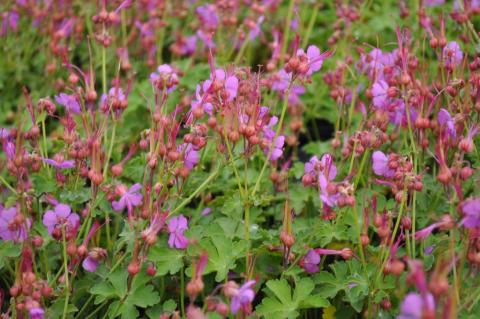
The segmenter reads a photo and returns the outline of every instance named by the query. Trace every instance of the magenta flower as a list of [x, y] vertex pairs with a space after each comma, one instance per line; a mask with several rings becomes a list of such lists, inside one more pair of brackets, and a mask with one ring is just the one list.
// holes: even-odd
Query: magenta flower
[[419, 294], [415, 293], [410, 293], [406, 295], [406, 296], [401, 306], [401, 312], [397, 319], [422, 319], [424, 310], [433, 310], [435, 305], [433, 295], [429, 294], [423, 297]]
[[184, 235], [184, 231], [188, 229], [188, 221], [183, 215], [179, 215], [179, 216], [171, 218], [168, 224], [168, 230], [170, 234], [169, 238], [168, 243], [171, 248], [183, 249], [187, 248], [189, 243], [188, 239]]
[[447, 137], [450, 137], [454, 139], [456, 136], [456, 131], [454, 119], [452, 118], [450, 114], [446, 109], [442, 108], [441, 108], [438, 114], [438, 122], [444, 129], [444, 131]]
[[463, 54], [460, 47], [457, 42], [453, 41], [447, 44], [443, 49], [443, 60], [445, 64], [446, 67], [451, 68], [452, 68], [461, 64], [463, 58]]
[[38, 306], [37, 307], [33, 307], [29, 309], [29, 313], [30, 319], [43, 319], [45, 318], [44, 313], [45, 315], [44, 309]]
[[372, 163], [373, 161], [372, 167], [375, 174], [388, 178], [393, 177], [394, 173], [396, 172], [389, 168], [388, 163], [388, 158], [383, 152], [379, 151], [375, 151], [372, 156]]
[[81, 107], [75, 95], [70, 95], [63, 93], [58, 94], [60, 95], [55, 96], [55, 101], [59, 104], [65, 107], [66, 111], [69, 113], [80, 114], [81, 112]]
[[246, 313], [249, 307], [255, 296], [255, 292], [252, 288], [256, 282], [255, 280], [249, 280], [238, 289], [236, 291], [231, 301], [231, 311], [234, 315], [242, 308]]
[[143, 196], [139, 191], [142, 187], [142, 184], [136, 183], [127, 190], [124, 185], [120, 185], [117, 190], [120, 195], [120, 201], [112, 201], [112, 208], [118, 212], [123, 211], [126, 207], [130, 217], [132, 213], [134, 207], [141, 205]]
[[324, 54], [321, 53], [319, 48], [314, 45], [310, 45], [307, 49], [306, 55], [303, 49], [298, 49], [296, 55], [301, 58], [306, 58], [309, 68], [305, 75], [309, 76], [311, 75], [315, 72], [321, 69], [323, 62], [326, 58], [330, 56], [330, 52], [322, 53]]
[[310, 249], [306, 255], [305, 256], [303, 260], [302, 266], [306, 272], [311, 273], [315, 273], [319, 271], [319, 269], [318, 265], [320, 262], [320, 254], [319, 254], [314, 250], [316, 249]]
[[462, 210], [464, 214], [464, 217], [461, 222], [462, 225], [467, 228], [475, 228], [480, 226], [480, 197], [478, 197], [465, 201], [462, 206]]
[[5, 208], [0, 204], [0, 238], [3, 240], [10, 240], [16, 242], [22, 242], [28, 238], [28, 231], [31, 226], [31, 219], [26, 219], [24, 223], [18, 224], [16, 219], [17, 211], [15, 206], [9, 208]]
[[183, 152], [183, 156], [184, 166], [189, 170], [193, 169], [198, 163], [200, 159], [200, 157], [199, 153], [194, 147], [191, 143], [186, 144], [185, 142], [177, 147], [178, 152]]
[[63, 204], [57, 204], [52, 212], [52, 210], [47, 210], [43, 217], [43, 223], [46, 228], [50, 234], [57, 238], [61, 238], [61, 233], [63, 229], [66, 234], [70, 234], [75, 233], [78, 228], [80, 224], [80, 217], [76, 213], [72, 213], [70, 206]]
[[57, 169], [70, 169], [75, 167], [75, 161], [73, 160], [68, 160], [58, 161], [54, 159], [42, 158], [42, 161], [52, 166]]
[[440, 223], [436, 222], [438, 223], [434, 223], [422, 229], [415, 232], [415, 239], [418, 240], [422, 240], [428, 237], [436, 228], [440, 226]]

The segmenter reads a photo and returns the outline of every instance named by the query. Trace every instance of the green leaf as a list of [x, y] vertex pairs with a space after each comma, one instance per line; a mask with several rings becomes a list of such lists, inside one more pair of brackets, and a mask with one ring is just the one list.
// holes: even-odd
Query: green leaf
[[1, 269], [5, 266], [5, 262], [7, 258], [14, 258], [20, 256], [21, 250], [21, 245], [17, 245], [15, 244], [11, 241], [0, 241], [0, 269]]
[[155, 262], [157, 272], [156, 273], [159, 277], [169, 273], [173, 275], [179, 271], [183, 265], [183, 261], [184, 251], [170, 248], [166, 247], [161, 247], [157, 245], [150, 249], [148, 259]]
[[158, 293], [154, 289], [153, 285], [146, 285], [138, 288], [130, 294], [127, 298], [126, 302], [142, 308], [144, 308], [155, 305], [160, 301], [160, 297]]
[[203, 248], [207, 250], [208, 256], [208, 263], [205, 271], [205, 275], [215, 270], [217, 273], [214, 279], [218, 282], [224, 280], [229, 270], [234, 269], [236, 266], [235, 262], [238, 257], [243, 257], [246, 251], [248, 243], [243, 240], [236, 242], [232, 242], [232, 240], [223, 236], [215, 236], [210, 239], [206, 240], [202, 243]]
[[266, 283], [268, 297], [263, 299], [261, 304], [256, 308], [256, 312], [260, 315], [266, 318], [296, 318], [299, 314], [298, 309], [309, 308], [317, 308], [328, 307], [329, 303], [326, 299], [319, 295], [311, 295], [315, 285], [311, 279], [307, 278], [303, 278], [296, 283], [296, 286], [292, 297], [292, 290], [286, 279], [276, 280], [271, 280]]

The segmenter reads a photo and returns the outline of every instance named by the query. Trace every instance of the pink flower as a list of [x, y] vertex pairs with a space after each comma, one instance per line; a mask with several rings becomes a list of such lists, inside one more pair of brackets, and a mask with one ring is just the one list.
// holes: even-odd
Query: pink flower
[[43, 223], [45, 227], [47, 227], [48, 232], [56, 238], [61, 238], [62, 231], [64, 230], [66, 234], [70, 235], [76, 232], [80, 224], [80, 217], [76, 213], [72, 213], [69, 205], [63, 204], [57, 204], [52, 212], [52, 210], [47, 210], [43, 217]]
[[372, 166], [374, 173], [380, 176], [383, 176], [387, 178], [394, 177], [392, 176], [396, 173], [391, 169], [389, 168], [388, 163], [388, 158], [383, 152], [379, 151], [375, 151], [372, 156], [372, 160], [373, 162]]
[[75, 95], [70, 95], [63, 93], [58, 94], [60, 95], [55, 96], [55, 101], [59, 104], [65, 107], [66, 111], [69, 113], [80, 114], [81, 112], [81, 108], [79, 103]]
[[447, 44], [443, 49], [443, 60], [445, 64], [446, 67], [451, 68], [452, 68], [461, 64], [463, 58], [463, 54], [460, 47], [457, 42], [453, 41]]
[[16, 219], [17, 211], [15, 206], [9, 208], [5, 208], [0, 204], [0, 238], [3, 240], [10, 240], [16, 242], [22, 242], [28, 238], [28, 231], [31, 226], [31, 219], [26, 219], [24, 223], [18, 224]]
[[126, 207], [130, 217], [134, 207], [141, 205], [143, 196], [139, 192], [143, 185], [136, 183], [127, 190], [125, 186], [121, 186], [117, 188], [118, 192], [121, 196], [119, 201], [112, 201], [112, 208], [118, 212], [123, 211]]
[[171, 218], [168, 224], [168, 230], [170, 234], [169, 238], [168, 243], [171, 248], [183, 249], [187, 248], [189, 243], [188, 239], [184, 235], [184, 231], [188, 229], [188, 221], [183, 215], [179, 215], [179, 216]]
[[245, 313], [249, 307], [255, 296], [255, 292], [252, 288], [256, 283], [255, 279], [248, 281], [238, 289], [236, 291], [231, 301], [231, 312], [235, 315], [241, 308]]

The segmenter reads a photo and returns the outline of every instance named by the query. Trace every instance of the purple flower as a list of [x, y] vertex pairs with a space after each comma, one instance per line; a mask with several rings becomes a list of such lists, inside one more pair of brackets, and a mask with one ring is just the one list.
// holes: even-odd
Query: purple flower
[[320, 262], [320, 254], [319, 254], [314, 250], [316, 249], [310, 249], [303, 259], [303, 267], [307, 273], [315, 273], [319, 271], [319, 269], [318, 265]]
[[29, 309], [29, 313], [30, 319], [44, 319], [44, 309], [38, 306], [37, 307], [33, 307]]
[[42, 161], [58, 169], [70, 169], [75, 167], [75, 161], [73, 160], [64, 160], [59, 162], [54, 159], [42, 158]]
[[435, 245], [430, 245], [432, 246], [427, 246], [424, 250], [424, 254], [429, 255], [432, 253], [435, 247]]
[[264, 20], [264, 16], [260, 16], [257, 21], [251, 29], [249, 33], [249, 35], [250, 41], [251, 41], [258, 37], [261, 31], [260, 27]]
[[374, 106], [379, 109], [387, 109], [390, 103], [390, 99], [387, 94], [388, 88], [389, 88], [388, 84], [384, 81], [383, 80], [379, 80], [374, 83], [372, 87], [373, 103]]
[[121, 197], [119, 201], [112, 201], [112, 208], [118, 212], [123, 211], [126, 207], [130, 217], [132, 213], [134, 207], [141, 205], [143, 195], [139, 192], [143, 185], [136, 183], [127, 190], [125, 186], [121, 185], [116, 189]]
[[18, 24], [20, 16], [19, 16], [18, 12], [14, 11], [11, 11], [7, 12], [1, 13], [0, 18], [1, 16], [2, 20], [0, 27], [0, 36], [4, 36], [8, 33], [8, 29], [10, 29], [15, 32], [18, 30]]
[[227, 100], [229, 102], [233, 100], [237, 96], [238, 86], [238, 79], [233, 75], [227, 75], [225, 71], [221, 69], [216, 69], [214, 75], [210, 74], [210, 80], [205, 81], [202, 86], [204, 92], [208, 92], [209, 89], [214, 80], [223, 83], [225, 91], [229, 94]]
[[201, 216], [207, 216], [211, 214], [212, 210], [211, 208], [207, 207], [208, 208], [204, 208], [201, 213]]
[[393, 177], [394, 173], [396, 172], [389, 168], [388, 163], [388, 158], [383, 152], [379, 151], [375, 151], [372, 156], [372, 160], [373, 162], [372, 167], [375, 174], [388, 178]]
[[58, 234], [62, 234], [61, 233], [64, 228], [66, 234], [70, 234], [75, 233], [78, 228], [80, 224], [80, 217], [76, 213], [72, 213], [70, 206], [63, 204], [57, 204], [52, 212], [52, 210], [47, 210], [43, 217], [43, 224], [47, 229], [50, 234], [59, 237]]
[[197, 37], [196, 35], [192, 35], [181, 41], [179, 48], [179, 54], [185, 56], [191, 55], [195, 53], [196, 49]]
[[444, 4], [445, 2], [445, 0], [425, 0], [424, 2], [425, 6], [430, 7], [432, 7]]
[[5, 208], [0, 204], [0, 238], [3, 240], [10, 240], [16, 242], [22, 242], [28, 238], [28, 231], [31, 225], [31, 219], [26, 219], [24, 223], [19, 224], [15, 218], [17, 214], [16, 207]]
[[202, 40], [204, 44], [207, 49], [214, 49], [216, 46], [213, 40], [214, 33], [209, 31], [198, 30], [196, 34], [196, 36]]
[[182, 214], [177, 217], [172, 217], [168, 224], [168, 230], [170, 234], [169, 238], [168, 243], [171, 248], [183, 249], [187, 248], [189, 243], [188, 239], [184, 235], [184, 231], [188, 229], [188, 221]]
[[255, 280], [248, 281], [237, 290], [231, 301], [231, 313], [236, 314], [241, 308], [247, 310], [255, 296], [255, 292], [252, 288], [256, 282]]
[[445, 109], [441, 108], [438, 114], [438, 122], [445, 130], [446, 136], [454, 139], [456, 136], [456, 132], [455, 123], [449, 112]]
[[208, 4], [201, 6], [196, 9], [196, 12], [201, 23], [201, 26], [208, 29], [213, 30], [217, 28], [219, 21], [219, 19], [216, 11], [216, 7], [212, 4]]
[[308, 174], [314, 176], [316, 176], [316, 167], [317, 167], [319, 162], [320, 162], [317, 156], [314, 156], [310, 158], [309, 162], [305, 163], [304, 170], [304, 174]]
[[85, 271], [90, 272], [95, 272], [99, 264], [99, 262], [89, 255], [83, 260], [82, 264], [82, 268], [83, 267]]
[[434, 310], [434, 300], [433, 295], [429, 294], [423, 297], [419, 294], [415, 293], [410, 293], [406, 295], [406, 296], [401, 306], [401, 312], [397, 319], [423, 319], [423, 310]]
[[319, 48], [314, 45], [310, 45], [307, 49], [306, 55], [303, 49], [298, 49], [296, 55], [301, 58], [305, 59], [308, 64], [309, 68], [305, 75], [309, 76], [312, 75], [312, 74], [320, 69], [322, 65], [324, 60], [331, 54], [328, 52], [322, 54]]
[[200, 159], [199, 153], [194, 147], [191, 143], [185, 144], [187, 143], [182, 143], [184, 144], [179, 145], [177, 149], [179, 152], [183, 152], [183, 156], [184, 166], [189, 170], [193, 169], [198, 163]]
[[161, 64], [157, 69], [158, 73], [151, 73], [150, 77], [150, 81], [156, 86], [161, 88], [166, 87], [167, 89], [167, 93], [171, 93], [175, 89], [178, 82], [178, 77], [170, 65], [166, 64]]
[[461, 222], [462, 225], [467, 228], [475, 228], [480, 226], [480, 197], [477, 197], [464, 202], [462, 206], [462, 210], [464, 214], [464, 217]]
[[460, 47], [457, 42], [453, 41], [447, 44], [443, 49], [443, 60], [445, 64], [446, 67], [451, 68], [452, 68], [461, 64], [463, 58], [463, 54]]
[[113, 87], [109, 90], [108, 94], [102, 94], [100, 101], [100, 105], [103, 112], [108, 113], [110, 112], [110, 107], [114, 106], [115, 111], [119, 112], [121, 110], [125, 108], [127, 104], [127, 98], [122, 89], [118, 87]]
[[[283, 154], [283, 149], [285, 138], [283, 135], [280, 135], [275, 139], [276, 132], [273, 130], [273, 126], [277, 125], [278, 119], [276, 116], [272, 116], [268, 124], [263, 128], [264, 138], [269, 142], [264, 149], [265, 156], [271, 152], [269, 160], [274, 161], [278, 160]], [[272, 148], [272, 150], [269, 149]]]
[[58, 94], [60, 95], [55, 96], [55, 101], [59, 104], [65, 107], [66, 111], [69, 112], [76, 114], [80, 114], [81, 112], [81, 107], [75, 95], [70, 95], [63, 93]]

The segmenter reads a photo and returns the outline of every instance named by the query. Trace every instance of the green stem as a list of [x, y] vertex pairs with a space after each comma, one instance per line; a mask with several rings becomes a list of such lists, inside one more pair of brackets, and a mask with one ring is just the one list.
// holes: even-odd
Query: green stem
[[102, 81], [103, 93], [106, 94], [107, 90], [107, 85], [106, 66], [106, 50], [105, 46], [102, 45]]
[[0, 177], [0, 181], [10, 190], [15, 194], [17, 194], [17, 191], [4, 179], [1, 175]]
[[65, 232], [65, 228], [63, 228], [62, 231], [63, 251], [64, 266], [65, 278], [65, 285], [66, 293], [64, 305], [62, 318], [65, 319], [67, 315], [68, 306], [70, 289], [69, 281], [68, 268], [67, 246], [66, 241]]
[[282, 48], [280, 57], [282, 58], [284, 57], [288, 47], [290, 34], [291, 24], [293, 13], [293, 11], [295, 0], [290, 0], [289, 6], [288, 8], [287, 19], [284, 32], [284, 36]]
[[302, 42], [302, 46], [303, 48], [307, 46], [312, 32], [313, 28], [315, 24], [318, 13], [320, 7], [320, 3], [316, 3], [314, 7], [314, 10], [311, 15], [310, 18], [306, 33], [305, 34]]
[[185, 318], [185, 304], [184, 300], [185, 290], [184, 284], [185, 285], [184, 271], [184, 267], [182, 265], [180, 276], [181, 283], [179, 284], [181, 285], [180, 289], [180, 302], [181, 308], [182, 318]]

